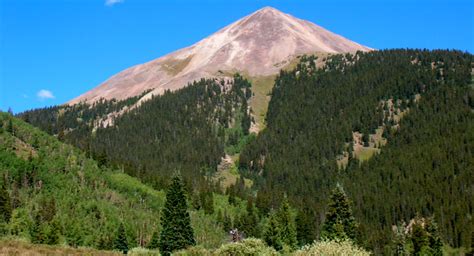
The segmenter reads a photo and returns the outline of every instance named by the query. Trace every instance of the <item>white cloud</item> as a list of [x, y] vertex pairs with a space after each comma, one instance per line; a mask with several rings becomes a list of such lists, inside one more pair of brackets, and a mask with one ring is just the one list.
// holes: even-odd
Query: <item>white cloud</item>
[[39, 100], [54, 99], [55, 97], [51, 91], [43, 89], [41, 89], [41, 90], [37, 92], [37, 96]]
[[105, 0], [105, 5], [108, 6], [112, 6], [116, 4], [124, 2], [124, 0]]

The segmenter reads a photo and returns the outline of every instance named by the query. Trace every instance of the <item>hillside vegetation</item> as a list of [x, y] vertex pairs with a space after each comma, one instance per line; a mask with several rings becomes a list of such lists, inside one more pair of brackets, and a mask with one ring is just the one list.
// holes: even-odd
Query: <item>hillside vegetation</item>
[[[6, 205], [10, 205], [9, 210], [2, 208], [0, 212], [8, 212], [9, 221], [5, 222], [7, 215], [0, 217], [0, 236], [9, 236], [13, 239], [20, 238], [33, 243], [68, 245], [74, 247], [90, 247], [109, 250], [113, 249], [119, 225], [123, 223], [126, 233], [126, 238], [130, 248], [148, 245], [153, 233], [161, 230], [160, 215], [165, 199], [165, 193], [152, 188], [120, 171], [101, 166], [94, 160], [87, 158], [85, 154], [72, 146], [62, 143], [55, 138], [4, 112], [0, 112], [0, 185], [3, 189], [1, 195], [3, 199], [6, 192], [10, 199]], [[217, 211], [226, 209], [226, 213], [231, 219], [239, 215], [246, 205], [238, 200], [231, 206], [225, 196], [211, 194], [214, 199], [210, 208], [217, 210], [215, 214], [206, 213], [203, 209], [190, 211], [192, 223], [198, 245], [208, 248], [216, 248], [228, 239], [226, 233], [216, 219]], [[14, 244], [7, 242], [11, 249], [26, 248], [24, 243]], [[59, 248], [45, 248], [43, 252], [63, 250]]]
[[[318, 231], [330, 189], [337, 182], [343, 184], [354, 203], [356, 217], [360, 220], [360, 242], [379, 253], [390, 250], [392, 236], [391, 227], [401, 222], [407, 223], [418, 213], [427, 216], [433, 215], [439, 224], [443, 239], [453, 246], [470, 246], [472, 227], [469, 223], [472, 214], [474, 193], [472, 186], [474, 177], [473, 92], [469, 87], [472, 55], [454, 51], [387, 50], [367, 53], [330, 56], [324, 68], [316, 69], [313, 57], [304, 58], [294, 70], [281, 72], [275, 83], [267, 115], [267, 128], [243, 150], [240, 156], [240, 170], [257, 181], [257, 207], [267, 212], [278, 204], [285, 192], [300, 209], [311, 208], [307, 213]], [[369, 134], [375, 134], [377, 129], [383, 129], [387, 144], [378, 155], [360, 165], [352, 150], [354, 132], [360, 133], [365, 143], [369, 144]], [[409, 110], [397, 125], [380, 104], [390, 99], [403, 102], [400, 108]], [[345, 152], [350, 152], [347, 168], [338, 168], [337, 159]]]
[[[191, 210], [191, 221], [198, 245], [189, 250], [213, 252], [227, 239], [224, 232], [238, 227], [235, 239], [240, 241], [244, 237], [257, 237], [279, 252], [307, 252], [320, 250], [300, 247], [324, 239], [331, 246], [334, 239], [353, 243], [377, 254], [392, 255], [396, 253], [439, 254], [443, 245], [470, 250], [472, 238], [474, 147], [474, 95], [471, 83], [472, 55], [456, 51], [435, 51], [398, 49], [339, 55], [317, 56], [302, 56], [292, 70], [284, 70], [276, 77], [270, 96], [265, 93], [271, 85], [253, 94], [249, 82], [237, 74], [232, 81], [202, 80], [177, 91], [157, 96], [135, 108], [126, 110], [135, 99], [122, 102], [104, 101], [91, 105], [62, 106], [29, 111], [18, 115], [24, 120], [85, 151], [85, 156], [95, 158], [94, 173], [101, 172], [99, 180], [115, 193], [108, 201], [113, 207], [115, 200], [131, 200], [130, 206], [137, 209], [126, 223], [127, 230], [136, 221], [130, 239], [145, 230], [148, 240], [157, 225], [157, 213], [164, 201], [161, 189], [166, 188], [172, 173], [180, 169], [184, 179]], [[36, 159], [38, 153], [29, 146], [36, 143], [20, 138], [7, 153], [17, 159]], [[260, 118], [256, 122], [267, 126], [257, 135], [251, 133], [251, 106], [259, 106], [258, 98], [270, 100], [267, 114], [259, 108]], [[125, 110], [105, 124], [101, 120], [116, 110]], [[136, 189], [154, 201], [136, 199]], [[51, 159], [52, 163], [70, 163], [67, 158]], [[156, 216], [141, 221], [139, 214]], [[245, 246], [224, 244], [231, 250]], [[108, 229], [117, 228], [119, 217], [115, 217], [115, 224]], [[91, 214], [85, 212], [82, 218], [90, 218]], [[80, 176], [73, 181], [82, 183]], [[253, 239], [252, 246], [260, 246]]]

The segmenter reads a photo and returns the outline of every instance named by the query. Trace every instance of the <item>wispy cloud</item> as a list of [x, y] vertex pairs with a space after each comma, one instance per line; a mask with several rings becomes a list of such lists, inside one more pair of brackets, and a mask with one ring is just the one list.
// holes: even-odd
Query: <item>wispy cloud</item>
[[37, 98], [42, 101], [43, 100], [50, 99], [54, 99], [55, 97], [51, 91], [45, 89], [41, 89], [41, 90], [37, 92]]
[[105, 0], [105, 5], [108, 6], [112, 6], [116, 4], [118, 4], [124, 2], [124, 0]]

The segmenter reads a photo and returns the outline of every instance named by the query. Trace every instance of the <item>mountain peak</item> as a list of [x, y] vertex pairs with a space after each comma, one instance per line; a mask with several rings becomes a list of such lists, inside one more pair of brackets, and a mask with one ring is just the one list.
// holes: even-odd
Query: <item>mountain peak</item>
[[82, 101], [93, 102], [101, 98], [109, 99], [113, 98], [122, 99], [138, 95], [147, 89], [152, 89], [151, 94], [160, 94], [167, 90], [173, 90], [181, 88], [190, 82], [206, 77], [214, 77], [219, 74], [232, 73], [238, 71], [253, 76], [269, 75], [278, 73], [282, 66], [298, 55], [320, 52], [331, 53], [340, 53], [372, 50], [370, 48], [363, 46], [331, 32], [311, 22], [299, 19], [271, 7], [265, 7], [223, 28], [215, 33], [191, 46], [172, 53], [147, 63], [135, 66], [118, 73], [94, 89], [71, 101], [73, 104]]
[[274, 8], [270, 6], [265, 6], [267, 7], [264, 7], [256, 11], [252, 14], [250, 15], [260, 14], [264, 14], [268, 13], [275, 14], [283, 14], [284, 16], [284, 13], [275, 8]]

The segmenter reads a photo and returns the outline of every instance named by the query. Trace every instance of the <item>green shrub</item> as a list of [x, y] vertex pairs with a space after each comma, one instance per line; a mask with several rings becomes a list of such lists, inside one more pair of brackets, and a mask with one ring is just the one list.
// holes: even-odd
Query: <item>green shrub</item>
[[256, 255], [268, 256], [269, 255], [278, 255], [276, 251], [272, 248], [267, 246], [261, 239], [250, 238], [238, 243], [231, 243], [225, 244], [215, 251], [215, 255], [243, 256]]
[[311, 245], [305, 246], [301, 249], [295, 252], [294, 256], [313, 255], [336, 256], [344, 255], [363, 256], [370, 255], [372, 254], [359, 247], [353, 244], [353, 242], [349, 240], [327, 240], [315, 242]]
[[139, 256], [159, 256], [160, 254], [158, 250], [152, 250], [140, 247], [135, 247], [128, 251], [128, 255]]
[[183, 250], [173, 253], [173, 256], [209, 256], [213, 255], [212, 252], [200, 246], [192, 246], [194, 247], [190, 247], [184, 250]]

